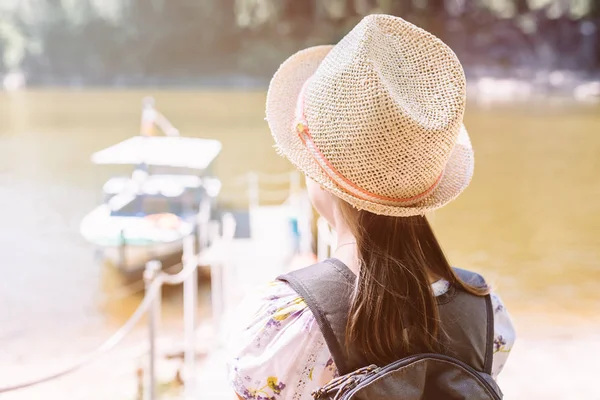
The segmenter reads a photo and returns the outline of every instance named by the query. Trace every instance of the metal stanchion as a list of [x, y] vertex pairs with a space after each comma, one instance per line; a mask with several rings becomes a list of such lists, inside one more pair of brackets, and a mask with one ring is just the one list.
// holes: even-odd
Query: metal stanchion
[[184, 355], [185, 377], [185, 399], [191, 399], [196, 396], [196, 349], [195, 336], [197, 320], [197, 312], [198, 278], [197, 265], [192, 264], [197, 262], [194, 252], [195, 242], [193, 235], [185, 238], [183, 252], [183, 260], [184, 271], [188, 268], [193, 268], [193, 270], [183, 283], [184, 299], [184, 334], [185, 350]]
[[217, 243], [221, 240], [219, 232], [221, 225], [218, 221], [210, 221], [209, 225], [208, 234], [212, 245], [216, 247], [218, 252], [217, 257], [213, 256], [209, 263], [210, 263], [210, 277], [211, 281], [210, 285], [211, 289], [211, 304], [213, 324], [215, 332], [219, 332], [220, 326], [220, 318], [223, 313], [223, 284], [222, 271], [223, 265], [222, 254], [224, 250], [222, 246], [224, 243]]
[[232, 305], [233, 299], [237, 296], [238, 292], [235, 287], [235, 283], [238, 278], [232, 256], [231, 252], [232, 244], [236, 231], [236, 219], [231, 213], [227, 213], [222, 216], [221, 223], [222, 228], [221, 247], [216, 268], [218, 271], [214, 279], [218, 282], [217, 290], [214, 294], [219, 306], [220, 311], [216, 311], [217, 309], [213, 308], [217, 337], [217, 342], [218, 346], [224, 346], [227, 335], [222, 334], [223, 325]]
[[118, 259], [118, 266], [124, 269], [128, 268], [127, 267], [127, 263], [126, 250], [127, 244], [125, 236], [125, 231], [122, 229], [120, 233], [119, 239], [120, 238], [118, 253], [119, 254]]
[[[156, 340], [161, 310], [161, 297], [159, 292], [151, 302], [148, 316], [149, 338], [149, 360], [145, 383], [144, 396], [146, 400], [157, 400], [156, 379], [156, 361], [157, 357]], [[160, 261], [151, 261], [146, 264], [144, 275], [144, 280], [147, 292], [149, 291], [150, 287], [161, 271], [162, 265]]]
[[200, 231], [199, 244], [198, 252], [203, 250], [208, 247], [209, 243], [209, 223], [211, 216], [211, 204], [209, 200], [205, 200], [201, 203], [198, 222]]

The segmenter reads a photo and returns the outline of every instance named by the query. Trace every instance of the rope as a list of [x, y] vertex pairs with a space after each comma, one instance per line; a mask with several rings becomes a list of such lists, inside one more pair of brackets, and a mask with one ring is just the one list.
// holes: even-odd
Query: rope
[[175, 274], [169, 274], [163, 273], [159, 275], [158, 279], [160, 279], [162, 284], [173, 285], [177, 285], [182, 283], [197, 269], [198, 263], [196, 262], [192, 263], [195, 259], [197, 262], [200, 258], [193, 256], [189, 261], [189, 266], [183, 268], [179, 273]]
[[[174, 275], [162, 272], [151, 284], [146, 293], [141, 303], [124, 325], [99, 347], [94, 351], [80, 361], [59, 371], [41, 378], [11, 386], [0, 387], [0, 394], [29, 387], [59, 378], [76, 371], [94, 362], [101, 356], [115, 348], [131, 331], [148, 309], [152, 302], [160, 291], [163, 284], [172, 285], [182, 284], [197, 268], [198, 263], [191, 262], [200, 258], [192, 257], [189, 261], [189, 266], [185, 267], [178, 273]], [[170, 269], [178, 265], [176, 265], [169, 268]]]
[[161, 289], [162, 281], [159, 276], [150, 286], [141, 303], [125, 324], [98, 348], [80, 361], [72, 365], [47, 376], [30, 381], [10, 386], [0, 387], [0, 394], [29, 387], [52, 380], [56, 379], [76, 371], [94, 362], [101, 356], [110, 351], [118, 345], [122, 339], [128, 335], [144, 314], [148, 309], [150, 305]]
[[232, 181], [234, 185], [238, 186], [247, 184], [251, 181], [253, 176], [261, 183], [278, 184], [289, 183], [291, 179], [292, 174], [299, 173], [294, 171], [289, 171], [281, 173], [272, 174], [256, 171], [237, 176]]
[[[290, 189], [262, 189], [262, 187], [258, 193], [260, 198], [280, 198], [285, 197], [285, 198], [290, 196]], [[249, 191], [247, 189], [234, 193], [223, 192], [219, 195], [219, 199], [229, 201], [242, 199], [247, 200], [247, 196], [249, 195]]]
[[263, 200], [270, 201], [282, 201], [287, 199], [290, 195], [290, 191], [288, 190], [272, 190], [266, 191], [262, 190], [259, 194], [259, 198]]
[[270, 174], [259, 172], [254, 172], [258, 178], [259, 180], [264, 181], [270, 183], [285, 183], [290, 181], [291, 179], [291, 175], [294, 171], [288, 171], [288, 172], [276, 174]]
[[[106, 301], [104, 302], [113, 301], [129, 297], [140, 292], [144, 290], [145, 284], [144, 280], [139, 280], [133, 283], [119, 287], [110, 294], [106, 296], [108, 297], [102, 301]], [[182, 263], [180, 262], [178, 263], [163, 269], [163, 272], [170, 273], [182, 267]]]
[[[160, 272], [149, 286], [140, 304], [125, 324], [103, 343], [103, 344], [76, 363], [59, 371], [40, 378], [14, 385], [0, 387], [0, 394], [29, 387], [56, 379], [76, 371], [94, 362], [101, 356], [115, 348], [132, 330], [142, 317], [148, 310], [153, 301], [160, 292], [163, 285], [177, 285], [183, 283], [191, 274], [195, 272], [200, 264], [211, 260], [208, 254], [200, 253], [200, 254], [187, 257], [180, 263], [174, 265]], [[186, 264], [180, 272], [176, 274], [170, 274], [165, 272], [179, 267], [183, 264]], [[235, 229], [228, 229], [226, 235], [221, 239], [232, 239]], [[140, 285], [139, 281], [136, 285]]]

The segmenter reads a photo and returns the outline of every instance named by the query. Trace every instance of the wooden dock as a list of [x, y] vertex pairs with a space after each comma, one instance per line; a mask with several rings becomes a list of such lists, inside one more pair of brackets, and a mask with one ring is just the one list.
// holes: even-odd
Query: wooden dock
[[290, 210], [288, 205], [262, 206], [249, 209], [250, 238], [235, 238], [229, 241], [216, 244], [213, 248], [215, 263], [211, 268], [213, 276], [212, 282], [213, 298], [213, 313], [223, 316], [231, 311], [251, 289], [272, 280], [285, 271], [295, 254], [294, 238], [290, 223]]

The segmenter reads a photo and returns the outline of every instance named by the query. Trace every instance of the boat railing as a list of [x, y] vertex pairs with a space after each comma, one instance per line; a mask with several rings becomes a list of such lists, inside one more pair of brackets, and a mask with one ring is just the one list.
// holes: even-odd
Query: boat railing
[[[198, 282], [198, 266], [203, 265], [220, 268], [219, 261], [223, 257], [218, 257], [208, 249], [199, 248], [196, 254], [197, 241], [196, 236], [187, 236], [184, 241], [182, 263], [183, 267], [179, 273], [173, 274], [163, 271], [160, 261], [154, 260], [147, 263], [144, 272], [144, 278], [145, 294], [140, 304], [126, 322], [111, 336], [104, 343], [75, 363], [41, 377], [29, 380], [16, 384], [0, 387], [0, 394], [14, 391], [34, 386], [54, 380], [79, 370], [93, 363], [120, 344], [132, 331], [144, 315], [148, 314], [148, 330], [149, 352], [148, 362], [144, 382], [144, 398], [148, 400], [157, 400], [157, 390], [156, 368], [157, 360], [157, 336], [162, 305], [161, 296], [161, 290], [164, 285], [183, 285], [184, 349], [184, 389], [186, 398], [192, 398], [197, 395], [195, 378], [196, 374], [196, 338], [197, 316]], [[235, 221], [231, 215], [225, 214], [221, 222], [223, 234], [217, 238], [218, 230], [209, 228], [209, 224], [203, 224], [207, 231], [204, 236], [212, 235], [212, 243], [232, 241], [235, 230]], [[216, 283], [212, 295], [216, 302], [220, 297], [220, 284]], [[206, 218], [208, 213], [200, 211], [200, 215]]]

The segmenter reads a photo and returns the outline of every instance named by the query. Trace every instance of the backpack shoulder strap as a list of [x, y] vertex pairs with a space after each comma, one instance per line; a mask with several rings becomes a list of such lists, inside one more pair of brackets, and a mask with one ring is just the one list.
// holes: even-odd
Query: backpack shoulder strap
[[356, 277], [344, 264], [335, 259], [329, 259], [303, 269], [293, 271], [276, 279], [287, 282], [304, 300], [312, 312], [321, 331], [338, 370], [342, 375], [352, 371], [348, 353], [345, 344], [345, 330], [352, 297], [354, 292]]
[[[277, 279], [288, 283], [304, 300], [312, 312], [341, 375], [349, 373], [365, 364], [360, 356], [345, 347], [345, 331], [357, 277], [338, 259], [329, 259], [313, 265], [278, 277]], [[461, 290], [457, 290], [451, 296], [454, 301], [440, 304], [442, 311], [442, 325], [449, 337], [456, 340], [447, 343], [449, 354], [491, 375], [493, 353], [494, 325], [492, 305], [490, 295], [483, 297], [473, 296]], [[478, 274], [454, 267], [455, 274], [464, 282], [477, 287], [487, 287], [486, 281]], [[484, 328], [479, 321], [485, 317], [487, 322]]]
[[[456, 297], [468, 297], [467, 302], [457, 301], [455, 305], [462, 304], [462, 309], [463, 313], [472, 311], [474, 315], [485, 313], [486, 324], [484, 330], [479, 323], [475, 323], [480, 320], [477, 318], [470, 320], [475, 322], [471, 327], [469, 336], [471, 336], [470, 341], [475, 341], [480, 336], [482, 345], [469, 349], [470, 353], [475, 353], [483, 351], [482, 357], [483, 361], [483, 371], [491, 376], [493, 357], [494, 335], [494, 312], [490, 294], [478, 298], [460, 290]], [[472, 286], [487, 289], [488, 285], [483, 277], [477, 273], [458, 268], [452, 268], [456, 275], [461, 281]], [[462, 358], [469, 359], [469, 355], [465, 354]], [[448, 327], [452, 327], [453, 323], [447, 323]], [[462, 329], [468, 328], [462, 323]], [[450, 336], [453, 336], [453, 332], [449, 331]], [[465, 307], [471, 308], [469, 311]], [[484, 305], [479, 304], [484, 303]], [[460, 335], [455, 336], [460, 337]]]

